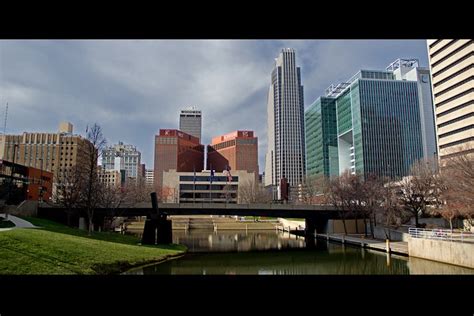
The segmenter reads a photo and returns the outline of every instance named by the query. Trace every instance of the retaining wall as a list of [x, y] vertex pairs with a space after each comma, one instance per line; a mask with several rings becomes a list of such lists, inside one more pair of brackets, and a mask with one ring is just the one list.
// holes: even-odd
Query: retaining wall
[[440, 240], [417, 238], [410, 237], [408, 240], [408, 249], [410, 257], [416, 257], [457, 265], [474, 269], [474, 243], [469, 243], [455, 242]]

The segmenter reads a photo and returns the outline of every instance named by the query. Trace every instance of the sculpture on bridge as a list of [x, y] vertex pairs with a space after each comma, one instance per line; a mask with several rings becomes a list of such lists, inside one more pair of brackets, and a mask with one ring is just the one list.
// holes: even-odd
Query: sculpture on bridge
[[167, 219], [167, 213], [159, 211], [156, 192], [150, 193], [152, 205], [152, 209], [151, 213], [147, 215], [147, 219], [146, 220], [142, 238], [142, 244], [168, 244], [172, 243], [172, 221]]

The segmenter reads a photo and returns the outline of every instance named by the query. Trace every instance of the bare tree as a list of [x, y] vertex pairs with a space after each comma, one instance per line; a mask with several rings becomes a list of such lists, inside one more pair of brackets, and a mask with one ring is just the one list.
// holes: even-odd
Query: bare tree
[[452, 220], [457, 217], [466, 219], [473, 225], [474, 209], [471, 205], [474, 205], [474, 148], [471, 146], [464, 146], [459, 148], [457, 153], [453, 153], [446, 159], [442, 161], [441, 173], [445, 185], [442, 191], [443, 207], [437, 212], [450, 222], [451, 229], [453, 229]]
[[82, 162], [77, 167], [77, 176], [81, 178], [82, 188], [79, 200], [80, 204], [87, 214], [89, 225], [88, 229], [90, 235], [92, 234], [94, 211], [102, 202], [101, 192], [103, 188], [102, 183], [100, 183], [97, 170], [98, 168], [97, 162], [106, 144], [106, 141], [103, 135], [101, 127], [96, 123], [91, 127], [86, 127], [86, 141], [83, 149], [77, 154], [82, 156]]
[[391, 235], [390, 233], [391, 229], [396, 229], [402, 225], [410, 216], [410, 213], [406, 211], [402, 202], [399, 196], [399, 189], [394, 183], [387, 180], [383, 180], [378, 194], [380, 198], [380, 206], [376, 210], [375, 218], [377, 222], [381, 223], [384, 227], [385, 234], [387, 239], [391, 239]]
[[320, 204], [325, 204], [330, 203], [327, 196], [327, 192], [329, 187], [329, 178], [322, 176], [307, 176], [305, 183], [305, 188], [302, 200], [303, 204], [311, 205]]
[[272, 199], [271, 193], [262, 186], [255, 182], [250, 180], [249, 180], [239, 185], [238, 192], [239, 203], [249, 204], [266, 203], [271, 203]]
[[400, 199], [405, 209], [411, 213], [415, 218], [416, 227], [419, 227], [419, 217], [425, 215], [429, 206], [435, 207], [439, 205], [441, 200], [440, 196], [443, 178], [437, 174], [437, 162], [430, 160], [419, 160], [413, 164], [410, 170], [410, 176], [404, 178], [400, 181], [399, 189]]
[[53, 201], [62, 207], [65, 208], [67, 216], [67, 223], [70, 227], [71, 224], [70, 219], [73, 214], [77, 212], [77, 208], [79, 204], [80, 194], [83, 187], [82, 178], [78, 169], [77, 166], [70, 168], [65, 168], [63, 172], [58, 173], [56, 180], [56, 185], [55, 189], [53, 193]]
[[343, 222], [344, 232], [347, 236], [347, 232], [346, 219], [347, 213], [351, 208], [351, 193], [349, 187], [350, 179], [352, 176], [349, 171], [345, 171], [342, 175], [330, 179], [327, 192], [327, 196], [329, 201], [339, 212], [341, 218]]

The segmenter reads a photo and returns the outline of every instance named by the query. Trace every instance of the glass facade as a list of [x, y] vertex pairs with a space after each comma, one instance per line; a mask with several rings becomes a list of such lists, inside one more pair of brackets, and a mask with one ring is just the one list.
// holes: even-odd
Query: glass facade
[[337, 131], [336, 108], [336, 100], [332, 98], [321, 97], [314, 102], [308, 109], [305, 114], [306, 155], [307, 163], [307, 168], [306, 172], [307, 176], [328, 176], [338, 175], [339, 171], [337, 148]]
[[336, 86], [332, 85], [326, 91], [326, 96], [318, 98], [305, 112], [305, 132], [307, 165], [306, 172], [307, 176], [331, 176], [341, 174], [348, 169], [353, 174], [368, 175], [372, 174], [393, 179], [399, 179], [409, 174], [410, 168], [414, 162], [424, 157], [423, 123], [420, 108], [424, 103], [420, 97], [419, 84], [417, 80], [402, 80], [389, 71], [373, 71], [361, 70], [349, 80]]

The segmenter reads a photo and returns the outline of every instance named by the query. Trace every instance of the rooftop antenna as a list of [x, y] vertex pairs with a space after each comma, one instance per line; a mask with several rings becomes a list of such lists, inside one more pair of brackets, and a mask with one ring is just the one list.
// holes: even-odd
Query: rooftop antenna
[[4, 125], [3, 134], [6, 135], [7, 118], [8, 112], [8, 103], [7, 101], [6, 106], [4, 117]]

